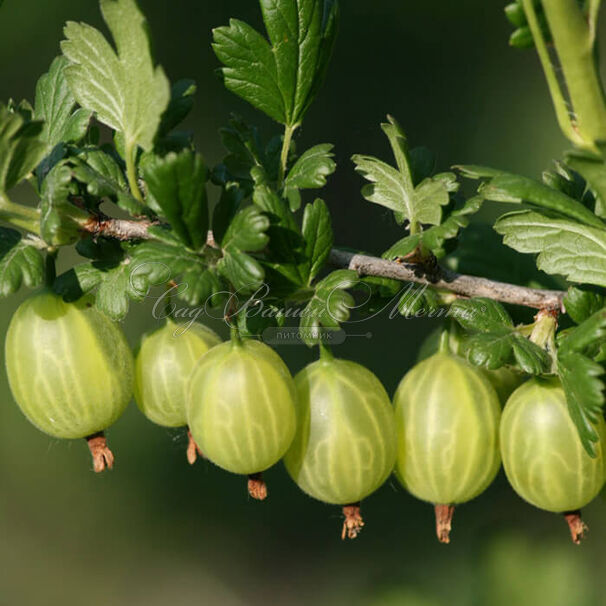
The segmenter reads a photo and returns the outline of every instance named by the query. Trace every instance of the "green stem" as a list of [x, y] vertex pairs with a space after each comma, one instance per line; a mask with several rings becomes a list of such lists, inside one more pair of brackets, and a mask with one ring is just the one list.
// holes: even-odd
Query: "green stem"
[[237, 345], [239, 345], [238, 346], [242, 344], [242, 339], [239, 330], [235, 324], [231, 324], [230, 327], [230, 336], [232, 344]]
[[601, 0], [589, 0], [588, 13], [588, 22], [590, 34], [590, 39], [592, 48], [595, 42], [598, 15], [600, 7]]
[[333, 354], [331, 350], [328, 346], [321, 342], [320, 342], [319, 346], [320, 356], [320, 360], [329, 361], [333, 360], [334, 358]]
[[550, 314], [541, 315], [541, 312], [539, 312], [538, 318], [533, 327], [529, 340], [541, 348], [546, 348], [551, 342], [555, 334], [557, 323], [556, 319]]
[[58, 249], [49, 249], [46, 256], [45, 263], [45, 284], [48, 288], [52, 287], [56, 278], [56, 259], [58, 255]]
[[[565, 79], [573, 110], [575, 115], [573, 125], [585, 147], [594, 149], [597, 142], [606, 140], [606, 103], [594, 55], [593, 36], [582, 9], [576, 0], [544, 0], [543, 8], [554, 42]], [[526, 5], [530, 0], [524, 0]]]
[[529, 340], [546, 351], [551, 356], [551, 367], [550, 372], [556, 372], [557, 363], [556, 362], [556, 353], [555, 334], [557, 327], [557, 319], [549, 312], [544, 312], [540, 311], [537, 315]]
[[583, 145], [583, 140], [573, 127], [566, 102], [559, 84], [555, 69], [552, 63], [549, 53], [537, 16], [534, 5], [534, 0], [522, 0], [524, 9], [530, 30], [532, 34], [540, 61], [543, 69], [556, 114], [557, 121], [564, 135], [570, 140], [577, 145]]
[[127, 173], [127, 178], [130, 190], [133, 197], [142, 204], [144, 203], [143, 197], [138, 184], [136, 164], [136, 154], [137, 148], [135, 144], [129, 143], [125, 145], [125, 157]]
[[168, 283], [165, 287], [165, 316], [168, 322], [172, 322], [173, 318], [173, 309], [172, 305], [173, 301], [172, 292], [172, 288]]
[[444, 329], [440, 336], [438, 347], [438, 352], [448, 354], [452, 353], [450, 345], [450, 332], [448, 329]]
[[288, 158], [292, 141], [292, 138], [298, 126], [298, 125], [291, 126], [286, 124], [284, 133], [281, 154], [278, 181], [278, 187], [281, 187], [285, 178], [288, 165]]
[[27, 207], [10, 201], [4, 193], [0, 192], [0, 220], [40, 236], [40, 215], [39, 210]]

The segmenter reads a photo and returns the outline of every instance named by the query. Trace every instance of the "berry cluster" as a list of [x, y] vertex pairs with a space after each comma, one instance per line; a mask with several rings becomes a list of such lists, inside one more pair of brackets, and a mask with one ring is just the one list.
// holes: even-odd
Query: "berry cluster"
[[112, 466], [114, 459], [102, 433], [121, 416], [133, 393], [141, 412], [154, 423], [167, 427], [189, 427], [188, 460], [193, 463], [198, 452], [223, 470], [248, 476], [249, 495], [260, 500], [268, 495], [261, 473], [283, 459], [289, 475], [304, 492], [320, 501], [344, 507], [343, 537], [355, 538], [363, 526], [359, 502], [377, 490], [392, 473], [412, 495], [435, 505], [438, 539], [448, 543], [454, 506], [477, 497], [492, 483], [503, 461], [508, 480], [519, 495], [538, 508], [566, 514], [575, 543], [579, 541], [585, 528], [577, 511], [594, 498], [604, 485], [604, 423], [600, 418], [596, 458], [585, 452], [566, 407], [565, 395], [557, 378], [533, 378], [521, 384], [524, 376], [503, 368], [499, 373], [482, 371], [450, 351], [447, 332], [436, 353], [418, 363], [401, 381], [392, 404], [381, 382], [371, 371], [354, 362], [334, 358], [328, 349], [322, 346], [320, 359], [306, 367], [294, 378], [275, 351], [258, 340], [242, 339], [236, 329], [227, 343], [203, 325], [181, 326], [172, 320], [142, 339], [135, 361], [120, 329], [85, 299], [70, 304], [45, 289], [24, 302], [13, 316], [6, 338], [6, 362], [11, 390], [24, 415], [42, 431], [56, 438], [87, 438], [97, 472]]

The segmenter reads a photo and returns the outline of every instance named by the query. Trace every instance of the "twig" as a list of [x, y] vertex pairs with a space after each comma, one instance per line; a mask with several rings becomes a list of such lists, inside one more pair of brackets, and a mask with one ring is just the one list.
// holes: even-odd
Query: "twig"
[[82, 227], [83, 231], [90, 233], [95, 236], [104, 236], [110, 238], [114, 238], [122, 241], [140, 239], [149, 239], [150, 235], [147, 230], [156, 223], [146, 220], [139, 220], [141, 221], [116, 219], [103, 217], [91, 217]]
[[486, 297], [500, 302], [520, 305], [538, 309], [552, 310], [563, 310], [563, 298], [566, 293], [562, 291], [535, 289], [461, 274], [441, 268], [436, 280], [429, 280], [415, 265], [399, 263], [337, 249], [332, 249], [329, 260], [333, 266], [355, 270], [359, 275], [383, 277], [397, 280], [429, 285], [435, 288], [446, 290], [456, 294], [468, 297]]
[[[563, 306], [564, 291], [535, 289], [458, 273], [440, 267], [434, 277], [429, 277], [415, 264], [399, 263], [337, 249], [332, 249], [329, 260], [332, 266], [354, 270], [361, 276], [373, 276], [389, 278], [401, 281], [429, 285], [437, 289], [446, 290], [458, 295], [468, 297], [486, 297], [500, 302], [519, 305], [537, 309], [564, 311]], [[148, 229], [153, 223], [146, 220], [138, 221], [103, 218], [90, 220], [84, 225], [84, 230], [95, 235], [126, 240], [151, 238]], [[215, 242], [210, 231], [207, 243], [212, 246]]]

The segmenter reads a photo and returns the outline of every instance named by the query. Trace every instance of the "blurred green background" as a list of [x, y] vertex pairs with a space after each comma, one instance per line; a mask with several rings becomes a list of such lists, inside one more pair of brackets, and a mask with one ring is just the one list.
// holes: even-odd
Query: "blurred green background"
[[[118, 462], [115, 471], [97, 477], [92, 471], [85, 443], [51, 440], [28, 424], [12, 401], [2, 372], [0, 390], [0, 605], [94, 606], [215, 604], [224, 606], [329, 604], [354, 606], [529, 605], [590, 605], [603, 603], [606, 529], [605, 502], [600, 497], [584, 513], [592, 531], [583, 547], [573, 547], [561, 518], [535, 510], [516, 497], [501, 476], [482, 497], [456, 511], [452, 545], [442, 546], [435, 540], [432, 507], [414, 500], [392, 480], [363, 504], [367, 527], [355, 542], [340, 542], [341, 512], [303, 496], [279, 465], [267, 474], [271, 497], [264, 503], [249, 502], [244, 479], [221, 472], [205, 461], [190, 468], [184, 459], [185, 436], [150, 425], [133, 406], [108, 434]], [[441, 170], [455, 163], [484, 163], [536, 176], [566, 146], [556, 127], [535, 53], [509, 50], [506, 43], [510, 30], [498, 1], [347, 0], [343, 2], [340, 38], [328, 81], [296, 141], [301, 147], [322, 142], [335, 142], [339, 169], [324, 195], [333, 213], [337, 243], [380, 253], [400, 236], [389, 213], [362, 200], [349, 157], [355, 152], [387, 156], [387, 146], [378, 125], [388, 111], [400, 119], [414, 145], [424, 144], [437, 152]], [[225, 91], [213, 73], [218, 64], [210, 49], [210, 30], [236, 16], [259, 25], [258, 3], [248, 0], [141, 0], [154, 34], [156, 54], [171, 78], [192, 77], [198, 82], [197, 105], [188, 123], [210, 164], [222, 157], [217, 130], [234, 110], [259, 123], [268, 136], [276, 127]], [[35, 82], [58, 52], [62, 26], [67, 19], [102, 25], [95, 0], [6, 0], [0, 12], [0, 99], [33, 97]], [[358, 326], [372, 339], [350, 338], [336, 353], [356, 360], [376, 371], [390, 393], [413, 362], [420, 342], [436, 324], [426, 319], [389, 321], [384, 317]], [[133, 310], [124, 325], [133, 346], [142, 332], [154, 326], [150, 303]], [[300, 346], [280, 349], [293, 373], [312, 360], [313, 353]], [[0, 334], [4, 334], [11, 315], [22, 296], [1, 303]]]

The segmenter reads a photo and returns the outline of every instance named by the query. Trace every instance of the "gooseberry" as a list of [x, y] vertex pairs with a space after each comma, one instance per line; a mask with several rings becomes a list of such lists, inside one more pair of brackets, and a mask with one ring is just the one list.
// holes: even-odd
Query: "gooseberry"
[[228, 342], [218, 345], [199, 358], [191, 378], [188, 391], [187, 420], [194, 439], [209, 460], [227, 471], [249, 476], [249, 492], [254, 498], [263, 499], [268, 495], [260, 473], [280, 460], [292, 442], [295, 432], [295, 387], [289, 370], [279, 356], [268, 346], [258, 341], [233, 338]]
[[599, 418], [596, 427], [600, 439], [595, 445], [597, 456], [593, 459], [585, 450], [567, 408], [566, 397], [558, 378], [533, 378], [519, 388], [511, 395], [503, 412], [500, 431], [501, 449], [504, 467], [508, 480], [518, 495], [536, 507], [552, 512], [565, 514], [570, 527], [573, 540], [578, 543], [587, 529], [581, 520], [579, 510], [591, 501], [600, 491], [604, 483], [605, 468], [603, 454], [606, 435], [603, 418]]
[[460, 357], [444, 352], [439, 352], [413, 367], [400, 383], [394, 398], [398, 448], [396, 475], [406, 489], [419, 499], [435, 504], [437, 537], [442, 542], [448, 543], [454, 506], [473, 499], [485, 490], [494, 479], [500, 464], [498, 437], [500, 406], [495, 390], [484, 375]]
[[[210, 329], [196, 322], [189, 324], [177, 324], [169, 318], [165, 325], [143, 337], [135, 362], [135, 376], [134, 393], [136, 403], [145, 416], [153, 422], [164, 427], [182, 427], [187, 425], [186, 410], [187, 395], [189, 378], [199, 358], [210, 349], [221, 342], [220, 337]], [[188, 429], [189, 439], [187, 454], [188, 461], [193, 464], [199, 451]]]
[[374, 374], [359, 364], [330, 357], [325, 357], [304, 368], [295, 378], [297, 393], [297, 432], [292, 445], [284, 459], [287, 470], [298, 486], [307, 494], [326, 503], [343, 506], [345, 517], [342, 536], [356, 537], [363, 525], [359, 510], [359, 502], [378, 489], [392, 472], [396, 454], [396, 441], [393, 408], [385, 389]]
[[117, 325], [96, 309], [87, 297], [71, 304], [49, 291], [45, 290], [23, 301], [12, 318], [6, 335], [5, 356], [10, 389], [22, 412], [40, 430], [53, 437], [70, 439], [87, 438], [97, 472], [113, 465], [114, 458], [102, 433], [120, 417], [131, 398], [133, 386], [133, 359], [124, 335]]

